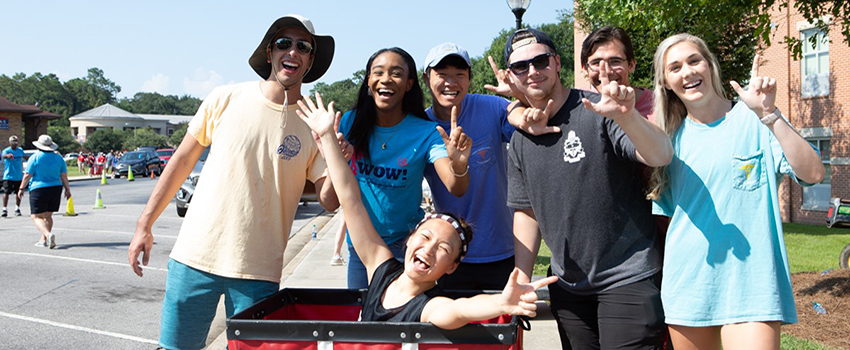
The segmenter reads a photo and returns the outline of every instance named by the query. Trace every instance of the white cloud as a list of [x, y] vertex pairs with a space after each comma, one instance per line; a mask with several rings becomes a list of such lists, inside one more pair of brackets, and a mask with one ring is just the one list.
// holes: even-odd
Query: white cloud
[[[225, 84], [223, 76], [212, 70], [205, 70], [203, 67], [196, 69], [193, 77], [189, 78], [189, 77], [184, 78], [183, 88], [184, 93], [203, 99], [216, 87]], [[231, 85], [233, 81], [226, 83]]]
[[169, 95], [169, 90], [170, 78], [162, 73], [157, 73], [149, 79], [143, 82], [140, 92], [155, 92], [159, 93], [163, 95]]

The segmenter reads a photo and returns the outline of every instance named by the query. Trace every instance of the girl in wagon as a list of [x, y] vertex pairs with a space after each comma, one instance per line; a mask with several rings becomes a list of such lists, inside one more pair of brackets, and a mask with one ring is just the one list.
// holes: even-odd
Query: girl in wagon
[[[298, 103], [302, 110], [297, 113], [316, 133], [341, 205], [345, 212], [351, 242], [366, 267], [369, 286], [361, 314], [361, 321], [429, 322], [440, 328], [449, 329], [459, 328], [471, 321], [487, 320], [502, 314], [536, 316], [537, 289], [556, 281], [557, 277], [551, 277], [527, 284], [517, 284], [518, 270], [514, 270], [501, 294], [479, 295], [469, 298], [452, 299], [442, 296], [436, 281], [445, 274], [453, 272], [463, 257], [472, 238], [472, 231], [464, 221], [450, 214], [427, 214], [407, 238], [403, 263], [398, 261], [376, 231], [361, 199], [358, 185], [337, 144], [335, 125], [339, 123], [339, 113], [335, 112], [332, 101], [325, 109], [320, 95], [316, 94], [317, 106], [308, 98]], [[463, 150], [471, 146], [454, 121], [450, 135], [441, 132], [444, 141]]]

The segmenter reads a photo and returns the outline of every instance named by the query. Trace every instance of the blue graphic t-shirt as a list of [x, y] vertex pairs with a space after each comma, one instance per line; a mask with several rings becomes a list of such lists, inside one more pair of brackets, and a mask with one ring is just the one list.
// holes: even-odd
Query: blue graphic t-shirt
[[[469, 186], [464, 196], [456, 197], [447, 190], [432, 164], [426, 167], [425, 176], [431, 188], [436, 210], [455, 214], [463, 218], [473, 226], [476, 235], [463, 262], [476, 263], [484, 263], [502, 260], [514, 256], [513, 214], [507, 205], [507, 192], [506, 143], [510, 141], [515, 128], [507, 122], [507, 111], [508, 101], [500, 97], [476, 94], [467, 94], [463, 100], [457, 123], [472, 140], [472, 149], [469, 161]], [[430, 108], [426, 111], [429, 118], [448, 131], [450, 127], [450, 121], [440, 121]]]
[[[407, 236], [425, 214], [420, 206], [422, 199], [422, 183], [425, 165], [447, 156], [445, 145], [436, 128], [436, 123], [409, 114], [398, 124], [391, 127], [383, 127], [375, 126], [369, 141], [370, 160], [356, 156], [349, 162], [358, 182], [363, 202], [377, 231], [387, 244], [393, 243]], [[354, 120], [354, 111], [350, 111], [341, 117], [340, 132], [347, 136]], [[381, 148], [386, 142], [386, 149]]]
[[[21, 181], [23, 176], [23, 161], [24, 153], [23, 149], [19, 147], [13, 150], [11, 147], [7, 147], [1, 152], [4, 163], [4, 169], [3, 180]], [[14, 157], [12, 159], [6, 158], [6, 154], [10, 154]]]
[[61, 173], [67, 173], [67, 167], [62, 157], [54, 152], [47, 152], [39, 151], [28, 159], [26, 172], [32, 176], [29, 185], [30, 191], [35, 189], [62, 185], [61, 178]]

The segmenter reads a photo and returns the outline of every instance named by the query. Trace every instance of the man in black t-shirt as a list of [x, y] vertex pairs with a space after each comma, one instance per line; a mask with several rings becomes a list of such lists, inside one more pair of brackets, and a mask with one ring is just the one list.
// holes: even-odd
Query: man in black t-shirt
[[[570, 89], [561, 85], [559, 76], [560, 60], [554, 44], [546, 34], [532, 29], [523, 29], [512, 34], [504, 47], [509, 79], [516, 90], [526, 97], [530, 106], [544, 117], [544, 127], [558, 127], [561, 132], [534, 136], [522, 131], [513, 134], [509, 150], [508, 177], [508, 205], [515, 209], [514, 224], [516, 265], [521, 269], [520, 282], [529, 281], [542, 236], [552, 252], [550, 273], [560, 278], [549, 287], [552, 304], [564, 349], [658, 349], [662, 343], [663, 319], [659, 291], [652, 278], [660, 269], [660, 253], [649, 203], [644, 196], [639, 165], [660, 166], [668, 164], [672, 156], [672, 147], [666, 134], [635, 111], [634, 89], [608, 81], [608, 74], [600, 74], [600, 94]], [[610, 69], [605, 61], [599, 67], [604, 71]], [[531, 118], [532, 113], [526, 113], [523, 118]]]

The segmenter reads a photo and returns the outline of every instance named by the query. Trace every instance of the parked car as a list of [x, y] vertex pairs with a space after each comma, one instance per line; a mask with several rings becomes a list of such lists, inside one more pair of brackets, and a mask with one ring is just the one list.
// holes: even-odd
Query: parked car
[[[202, 154], [190, 174], [175, 195], [176, 209], [178, 216], [183, 217], [186, 215], [196, 186], [199, 180], [199, 176], [210, 151], [208, 147]], [[307, 180], [300, 201], [305, 205], [309, 202], [317, 202], [317, 196], [313, 183]]]
[[198, 161], [189, 175], [175, 195], [176, 208], [178, 216], [183, 217], [185, 216], [187, 211], [202, 169], [210, 150], [208, 146], [201, 155]]
[[163, 162], [161, 167], [165, 167], [175, 151], [173, 148], [166, 148], [164, 149], [158, 149], [155, 151], [159, 157]]
[[128, 176], [128, 172], [132, 171], [134, 176], [138, 174], [147, 177], [153, 172], [158, 176], [162, 174], [162, 169], [161, 165], [162, 161], [154, 151], [135, 151], [125, 153], [117, 163], [114, 168], [113, 173], [113, 178], [119, 178], [123, 176]]
[[67, 153], [63, 158], [66, 162], [72, 160], [77, 160], [79, 153]]

